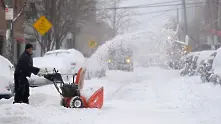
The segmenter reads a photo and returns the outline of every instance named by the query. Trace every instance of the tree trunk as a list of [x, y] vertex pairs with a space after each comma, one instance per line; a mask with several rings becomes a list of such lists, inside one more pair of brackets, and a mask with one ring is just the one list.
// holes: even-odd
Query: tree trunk
[[13, 33], [12, 35], [13, 31], [13, 28], [12, 21], [7, 21], [6, 37], [6, 39], [4, 45], [3, 55], [12, 62], [13, 60], [13, 56], [12, 49], [13, 47], [12, 48], [13, 42], [12, 44], [13, 38], [12, 40]]
[[55, 43], [56, 47], [55, 45], [56, 51], [58, 48], [59, 50], [61, 46], [60, 42], [60, 38], [59, 40], [58, 36], [55, 36], [55, 41], [56, 45]]
[[76, 36], [75, 32], [73, 32], [72, 35], [72, 41], [71, 44], [72, 42], [71, 48], [75, 48]]
[[[4, 53], [3, 53], [5, 57], [11, 61], [13, 63], [14, 63], [13, 60], [13, 49], [12, 51], [13, 47], [13, 38], [12, 40], [13, 36], [13, 20], [7, 20], [6, 25], [7, 23], [6, 35], [6, 39], [4, 45]], [[5, 3], [8, 8], [12, 8], [12, 0], [7, 0]]]

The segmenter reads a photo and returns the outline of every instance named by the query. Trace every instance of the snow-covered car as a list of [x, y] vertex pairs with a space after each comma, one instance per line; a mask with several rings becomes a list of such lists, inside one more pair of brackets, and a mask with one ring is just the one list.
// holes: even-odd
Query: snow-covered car
[[44, 57], [56, 57], [60, 59], [60, 58], [64, 58], [64, 59], [67, 63], [68, 65], [66, 66], [70, 67], [70, 71], [71, 73], [75, 73], [83, 66], [85, 62], [85, 58], [83, 54], [77, 50], [73, 49], [67, 49], [69, 50], [61, 49], [60, 50], [56, 50], [47, 52], [45, 53]]
[[[70, 49], [66, 50], [60, 49], [62, 50], [57, 50], [46, 52], [44, 56], [43, 57], [39, 57], [33, 58], [33, 65], [40, 68], [44, 68], [48, 70], [49, 72], [53, 71], [53, 68], [56, 68], [56, 70], [60, 70], [59, 71], [63, 76], [64, 81], [68, 81], [67, 82], [71, 80], [73, 75], [83, 66], [84, 66], [85, 60], [83, 54], [78, 51], [74, 49]], [[29, 80], [29, 82], [32, 87], [37, 86], [38, 86], [53, 83], [43, 78], [38, 76], [32, 75], [32, 76]]]
[[14, 67], [12, 63], [8, 60], [2, 56], [0, 56], [0, 69], [1, 67], [0, 76], [0, 99], [3, 98], [8, 99], [12, 97], [14, 93], [14, 78], [13, 80], [14, 72]]

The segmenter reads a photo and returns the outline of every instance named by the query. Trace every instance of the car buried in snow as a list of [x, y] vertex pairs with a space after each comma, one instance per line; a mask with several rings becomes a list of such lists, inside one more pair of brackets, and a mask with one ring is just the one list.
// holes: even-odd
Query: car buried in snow
[[[33, 62], [34, 66], [41, 68], [45, 68], [49, 72], [53, 71], [53, 68], [56, 68], [62, 75], [63, 80], [68, 82], [68, 81], [72, 79], [72, 77], [83, 65], [85, 61], [85, 59], [82, 53], [74, 49], [59, 49], [61, 50], [57, 50], [46, 52], [44, 56], [42, 57], [37, 57], [33, 58]], [[33, 75], [32, 76], [29, 80], [30, 86], [32, 87], [36, 87], [48, 84], [52, 84], [53, 83], [49, 81], [41, 77], [40, 77]]]
[[1, 56], [0, 57], [0, 69], [1, 67], [0, 76], [0, 99], [5, 98], [3, 99], [8, 99], [12, 97], [14, 93], [14, 77], [13, 79], [14, 73], [14, 67], [12, 63], [8, 60], [5, 58]]
[[111, 70], [120, 70], [133, 71], [134, 67], [133, 69], [133, 53], [132, 49], [128, 48], [118, 47], [120, 48], [116, 47], [118, 48], [109, 48], [108, 53], [109, 60], [108, 61], [108, 69]]

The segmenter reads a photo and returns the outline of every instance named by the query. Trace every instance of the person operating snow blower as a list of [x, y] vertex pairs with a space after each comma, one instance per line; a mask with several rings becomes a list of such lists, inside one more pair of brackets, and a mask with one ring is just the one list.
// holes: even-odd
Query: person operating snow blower
[[21, 56], [19, 58], [15, 69], [14, 76], [14, 81], [15, 87], [14, 92], [15, 90], [15, 95], [13, 104], [16, 103], [24, 103], [29, 104], [29, 100], [28, 97], [30, 96], [29, 91], [29, 83], [26, 77], [30, 77], [32, 73], [36, 75], [40, 73], [44, 73], [44, 69], [41, 69], [33, 66], [33, 61], [32, 56], [33, 52], [33, 48], [32, 44], [26, 44], [25, 49], [25, 50]]

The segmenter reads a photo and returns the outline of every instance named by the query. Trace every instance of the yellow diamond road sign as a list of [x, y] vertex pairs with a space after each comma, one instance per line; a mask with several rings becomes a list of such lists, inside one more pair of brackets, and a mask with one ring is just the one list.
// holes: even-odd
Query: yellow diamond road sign
[[33, 25], [36, 30], [42, 35], [43, 35], [49, 31], [51, 29], [52, 25], [46, 18], [45, 16], [41, 16], [34, 24], [35, 25]]
[[88, 46], [91, 48], [95, 48], [97, 45], [96, 41], [92, 40], [91, 40], [88, 42]]

